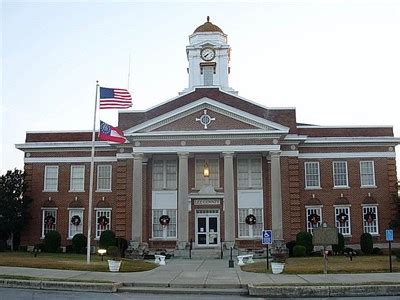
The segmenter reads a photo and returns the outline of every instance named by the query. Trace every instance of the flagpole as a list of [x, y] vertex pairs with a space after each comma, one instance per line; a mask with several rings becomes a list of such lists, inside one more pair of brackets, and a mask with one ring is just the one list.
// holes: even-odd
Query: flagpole
[[93, 127], [92, 136], [91, 157], [90, 174], [89, 193], [88, 216], [87, 242], [87, 264], [90, 264], [90, 259], [91, 237], [92, 215], [93, 192], [94, 172], [94, 167], [95, 145], [95, 134], [96, 120], [98, 93], [98, 89], [99, 85], [97, 80], [96, 82], [95, 103], [94, 110], [94, 114]]
[[131, 60], [131, 55], [129, 52], [129, 56], [128, 69], [128, 75], [127, 90], [129, 91], [130, 78], [130, 74]]

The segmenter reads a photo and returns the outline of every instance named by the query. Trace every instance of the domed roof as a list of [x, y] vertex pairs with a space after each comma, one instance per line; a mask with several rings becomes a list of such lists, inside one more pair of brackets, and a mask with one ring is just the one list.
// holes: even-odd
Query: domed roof
[[223, 32], [218, 26], [213, 24], [209, 21], [211, 17], [207, 16], [207, 22], [206, 22], [195, 29], [194, 33], [203, 32], [218, 32], [223, 33]]

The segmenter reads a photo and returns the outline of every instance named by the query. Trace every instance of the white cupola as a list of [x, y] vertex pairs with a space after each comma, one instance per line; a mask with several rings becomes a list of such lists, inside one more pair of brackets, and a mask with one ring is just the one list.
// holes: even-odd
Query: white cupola
[[227, 35], [217, 26], [211, 23], [209, 17], [207, 17], [207, 22], [196, 28], [192, 35], [189, 36], [189, 45], [186, 47], [187, 57], [189, 64], [188, 70], [189, 78], [189, 84], [188, 89], [190, 90], [197, 87], [218, 87], [226, 91], [233, 92], [233, 89], [229, 87], [228, 78], [229, 73], [230, 47], [227, 43]]

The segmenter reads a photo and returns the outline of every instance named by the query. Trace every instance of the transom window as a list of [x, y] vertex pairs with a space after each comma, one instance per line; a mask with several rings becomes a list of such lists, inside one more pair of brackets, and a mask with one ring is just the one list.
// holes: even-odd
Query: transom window
[[111, 191], [111, 187], [112, 179], [111, 181], [112, 171], [112, 166], [110, 165], [98, 165], [97, 168], [97, 190], [100, 191]]
[[350, 207], [348, 206], [336, 206], [335, 209], [335, 225], [337, 228], [339, 233], [343, 234], [344, 236], [349, 235], [351, 235], [351, 230], [350, 211]]
[[378, 221], [378, 210], [376, 205], [369, 205], [367, 206], [363, 206], [363, 231], [366, 233], [371, 233], [369, 234], [375, 235], [379, 234]]
[[308, 188], [320, 188], [320, 171], [319, 162], [305, 162], [305, 187]]
[[111, 230], [111, 208], [104, 208], [100, 209], [96, 209], [96, 239], [100, 238], [102, 232], [107, 230]]
[[238, 189], [251, 189], [253, 188], [258, 189], [262, 189], [262, 167], [261, 158], [238, 158], [237, 162], [238, 164], [237, 171]]
[[72, 209], [69, 209], [69, 223], [68, 238], [73, 238], [75, 234], [83, 233], [83, 212], [84, 212], [83, 208], [76, 208]]
[[[176, 222], [176, 209], [153, 209], [152, 227], [153, 231], [153, 238], [160, 238], [164, 239], [171, 238], [176, 238], [177, 229]], [[169, 217], [169, 221], [168, 225], [162, 225], [160, 222], [160, 217], [163, 215], [167, 216]]]
[[71, 170], [70, 187], [70, 191], [84, 191], [84, 180], [85, 166], [81, 165], [83, 166], [71, 166]]
[[204, 185], [206, 184], [206, 180], [203, 175], [204, 165], [207, 163], [209, 170], [210, 175], [209, 176], [209, 184], [210, 184], [215, 188], [219, 188], [219, 159], [196, 159], [196, 188], [200, 188]]
[[57, 208], [44, 208], [46, 209], [42, 209], [42, 238], [44, 238], [47, 233], [51, 231], [56, 230], [57, 218]]
[[333, 171], [334, 183], [334, 187], [348, 187], [348, 179], [347, 162], [345, 161], [334, 161], [333, 164]]
[[153, 190], [173, 189], [174, 191], [177, 187], [177, 159], [153, 159], [153, 174], [152, 178], [153, 186]]
[[367, 186], [371, 187], [375, 186], [375, 181], [374, 162], [372, 161], [360, 161], [360, 172], [361, 186], [363, 187], [367, 187]]
[[[261, 208], [239, 208], [238, 210], [239, 222], [239, 237], [243, 238], [247, 238], [260, 237], [262, 233], [263, 227], [263, 209]], [[256, 218], [256, 222], [254, 225], [250, 225], [246, 223], [246, 217], [250, 215], [252, 215]]]
[[58, 166], [45, 166], [44, 185], [44, 191], [47, 192], [57, 192], [58, 190], [58, 170], [59, 170]]
[[306, 220], [307, 230], [309, 233], [313, 233], [313, 229], [316, 227], [320, 227], [322, 223], [322, 207], [307, 207], [306, 210]]

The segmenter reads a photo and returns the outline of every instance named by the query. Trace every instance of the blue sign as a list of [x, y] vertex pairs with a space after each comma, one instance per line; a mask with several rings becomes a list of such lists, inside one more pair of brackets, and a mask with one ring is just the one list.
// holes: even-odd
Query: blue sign
[[386, 241], [393, 241], [393, 236], [394, 238], [393, 234], [393, 230], [391, 229], [387, 229], [386, 232]]
[[268, 245], [272, 244], [272, 230], [263, 230], [262, 235], [262, 244], [264, 245]]

